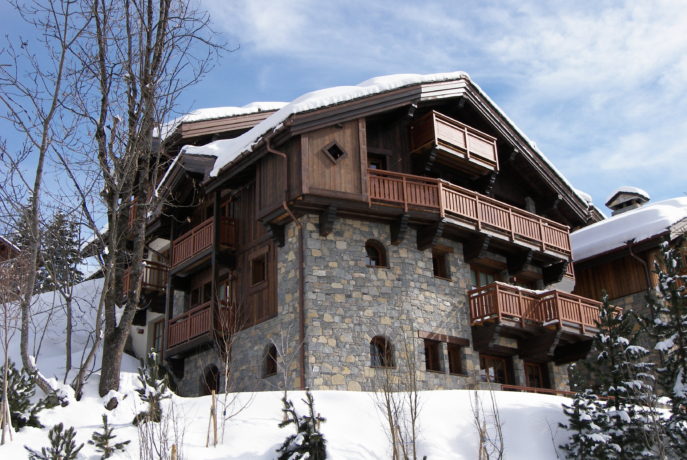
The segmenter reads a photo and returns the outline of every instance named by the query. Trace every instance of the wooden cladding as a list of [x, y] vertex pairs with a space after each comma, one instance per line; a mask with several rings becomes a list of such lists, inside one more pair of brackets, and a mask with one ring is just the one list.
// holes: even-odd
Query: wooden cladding
[[617, 299], [625, 296], [642, 292], [648, 288], [647, 277], [644, 268], [640, 262], [630, 256], [587, 268], [577, 268], [576, 273], [576, 282], [574, 292], [580, 295], [596, 299], [601, 299], [604, 291], [608, 294], [609, 299]]
[[433, 149], [438, 149], [437, 161], [461, 168], [480, 170], [484, 173], [498, 170], [498, 163], [496, 138], [475, 129], [436, 111], [431, 111], [419, 119], [411, 125], [410, 148], [412, 153], [424, 152]]
[[536, 245], [543, 251], [551, 251], [567, 258], [571, 255], [569, 228], [563, 225], [442, 180], [391, 172], [369, 169], [368, 174], [369, 198], [370, 204], [375, 203], [402, 207], [406, 212], [411, 208], [438, 211], [441, 217], [449, 217], [473, 224], [476, 231], [488, 230], [507, 237], [512, 241], [519, 241]]
[[[224, 302], [219, 302], [207, 301], [175, 317], [168, 321], [168, 336], [167, 349], [180, 345], [205, 334], [213, 332], [213, 313], [215, 316], [215, 322], [217, 330], [227, 332], [233, 332], [232, 328], [234, 324], [233, 318], [233, 314], [235, 307]], [[212, 308], [218, 305], [220, 308]]]
[[564, 326], [577, 329], [584, 334], [588, 334], [588, 329], [595, 329], [599, 313], [600, 302], [555, 290], [547, 291], [542, 293], [523, 289], [498, 282], [494, 282], [482, 288], [473, 289], [468, 292], [472, 325], [478, 325], [491, 321], [501, 322], [505, 320], [513, 321], [521, 325], [548, 326], [555, 325], [559, 327]]
[[[145, 260], [142, 263], [142, 268], [140, 278], [141, 287], [145, 290], [162, 291], [165, 289], [167, 281], [167, 275], [168, 269], [166, 265], [156, 262]], [[134, 288], [131, 278], [131, 269], [129, 268], [125, 270], [123, 278], [123, 290], [126, 294]]]
[[[174, 240], [172, 251], [172, 267], [176, 266], [190, 259], [197, 254], [212, 246], [214, 238], [214, 218], [209, 218], [189, 231]], [[236, 248], [236, 234], [235, 221], [227, 217], [220, 217], [219, 234], [219, 244], [231, 248]]]

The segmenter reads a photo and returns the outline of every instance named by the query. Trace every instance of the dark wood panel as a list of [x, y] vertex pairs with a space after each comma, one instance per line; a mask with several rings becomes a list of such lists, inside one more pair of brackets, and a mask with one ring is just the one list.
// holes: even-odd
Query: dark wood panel
[[271, 210], [280, 205], [284, 200], [286, 196], [286, 176], [287, 160], [284, 158], [275, 154], [267, 155], [258, 165], [257, 171], [258, 207], [258, 216], [267, 210]]
[[594, 299], [601, 299], [604, 290], [608, 293], [609, 299], [614, 299], [643, 291], [647, 288], [646, 274], [641, 263], [629, 256], [589, 268], [576, 268], [576, 284], [573, 293]]
[[[360, 153], [358, 126], [357, 120], [340, 125], [322, 129], [302, 135], [308, 138], [308, 150], [307, 155], [309, 187], [328, 190], [358, 194], [362, 196], [363, 192], [361, 182]], [[334, 142], [346, 153], [336, 160], [331, 159], [323, 150]]]

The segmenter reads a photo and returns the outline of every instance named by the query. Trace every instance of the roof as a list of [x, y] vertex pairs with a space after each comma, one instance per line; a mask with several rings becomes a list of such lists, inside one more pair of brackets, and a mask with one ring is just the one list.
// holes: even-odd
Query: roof
[[0, 243], [4, 243], [5, 244], [15, 251], [20, 252], [20, 249], [8, 239], [1, 235], [0, 236]]
[[229, 118], [262, 112], [275, 111], [280, 109], [288, 103], [284, 102], [252, 102], [241, 107], [232, 106], [208, 108], [200, 108], [173, 120], [163, 125], [161, 129], [162, 134], [161, 138], [165, 139], [171, 135], [182, 123], [189, 123], [219, 119], [225, 118]]
[[605, 253], [624, 246], [628, 241], [641, 242], [665, 234], [673, 229], [672, 227], [687, 218], [687, 197], [680, 197], [662, 201], [635, 209], [619, 214], [576, 231], [571, 234], [571, 240], [573, 252], [573, 260], [577, 262]]
[[[471, 81], [468, 73], [457, 71], [456, 72], [429, 74], [399, 74], [376, 77], [353, 86], [340, 86], [309, 92], [292, 101], [240, 136], [232, 139], [218, 140], [202, 146], [186, 146], [181, 150], [188, 154], [212, 155], [217, 158], [214, 167], [210, 173], [210, 177], [217, 177], [220, 172], [250, 153], [270, 135], [277, 132], [288, 123], [289, 118], [295, 115], [335, 106], [404, 88], [417, 87], [417, 97], [427, 96], [434, 99], [456, 97], [462, 94], [451, 90], [452, 86], [463, 89], [467, 86], [473, 88], [498, 116], [519, 138], [518, 142], [544, 164], [552, 177], [556, 177], [569, 190], [568, 194], [577, 198], [579, 208], [589, 210], [598, 219], [604, 217], [598, 209], [590, 203], [588, 195], [578, 192], [536, 146], [475, 83]], [[432, 91], [425, 91], [423, 84], [438, 86], [431, 95], [425, 94]]]

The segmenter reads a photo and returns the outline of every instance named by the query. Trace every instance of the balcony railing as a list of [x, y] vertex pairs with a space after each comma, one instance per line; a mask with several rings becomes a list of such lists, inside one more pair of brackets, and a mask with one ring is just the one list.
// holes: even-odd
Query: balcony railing
[[514, 321], [522, 326], [564, 326], [579, 329], [582, 334], [586, 333], [588, 329], [596, 329], [596, 321], [599, 317], [600, 302], [555, 290], [542, 292], [529, 290], [498, 282], [494, 282], [484, 287], [473, 289], [468, 292], [472, 325], [479, 325], [491, 321], [499, 322], [506, 320]]
[[[141, 278], [140, 280], [142, 289], [161, 291], [165, 289], [167, 281], [167, 275], [168, 269], [166, 265], [156, 262], [145, 260], [142, 263]], [[123, 281], [123, 288], [125, 293], [127, 293], [134, 288], [131, 278], [131, 269], [129, 268], [124, 272]]]
[[[168, 323], [168, 340], [167, 347], [170, 348], [180, 345], [200, 336], [211, 332], [213, 327], [212, 321], [213, 307], [213, 301], [208, 301], [193, 308], [171, 319]], [[216, 327], [221, 330], [231, 330], [234, 308], [221, 302], [221, 306], [216, 312]]]
[[569, 258], [571, 254], [569, 228], [561, 224], [442, 180], [379, 170], [369, 169], [368, 174], [369, 199], [371, 204], [376, 203], [402, 207], [407, 211], [411, 208], [438, 211], [441, 217], [446, 216], [474, 224], [477, 230], [486, 229], [505, 236], [511, 239], [536, 244], [542, 251], [549, 250]]
[[410, 138], [411, 142], [411, 152], [422, 152], [430, 148], [439, 148], [459, 158], [475, 164], [485, 170], [498, 170], [498, 163], [496, 138], [475, 129], [436, 111], [428, 113], [413, 124]]
[[[212, 246], [213, 242], [214, 228], [214, 218], [210, 218], [174, 240], [172, 251], [172, 267], [176, 266], [189, 259], [206, 249]], [[236, 238], [235, 221], [227, 217], [220, 217], [219, 244], [231, 248], [235, 248]]]

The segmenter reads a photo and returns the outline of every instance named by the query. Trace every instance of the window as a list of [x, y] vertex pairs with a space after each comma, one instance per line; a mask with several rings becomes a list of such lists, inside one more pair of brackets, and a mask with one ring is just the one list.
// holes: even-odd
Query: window
[[366, 256], [366, 262], [367, 266], [372, 267], [387, 267], [386, 256], [386, 251], [383, 245], [379, 241], [375, 240], [368, 240], [365, 245]]
[[153, 340], [152, 347], [159, 353], [163, 348], [164, 326], [164, 318], [154, 322], [153, 325]]
[[433, 272], [435, 277], [451, 280], [449, 260], [448, 255], [448, 251], [442, 249], [434, 248], [432, 251], [432, 256]]
[[452, 343], [448, 343], [447, 346], [449, 369], [449, 374], [463, 374], [462, 363], [462, 346]]
[[377, 155], [369, 154], [368, 157], [368, 168], [378, 170], [387, 170], [386, 163], [386, 157], [381, 155]]
[[394, 367], [393, 348], [389, 340], [382, 336], [376, 336], [371, 340], [370, 344], [371, 366], [374, 367]]
[[270, 344], [267, 348], [264, 354], [263, 361], [263, 378], [271, 376], [276, 374], [278, 369], [277, 364], [277, 357], [278, 355], [276, 347], [274, 344]]
[[485, 355], [480, 355], [480, 377], [483, 382], [506, 384], [509, 383], [507, 362], [505, 358]]
[[440, 372], [442, 370], [441, 365], [441, 342], [428, 339], [424, 339], [424, 346], [426, 365], [426, 370], [431, 371], [436, 371]]
[[330, 160], [334, 163], [338, 162], [339, 159], [343, 157], [346, 153], [336, 142], [332, 142], [323, 148], [323, 151]]
[[528, 362], [524, 362], [525, 380], [525, 385], [529, 387], [542, 388], [547, 388], [547, 383], [545, 379], [546, 375], [545, 365], [543, 364]]
[[483, 287], [497, 280], [497, 273], [493, 271], [479, 267], [470, 266], [471, 282], [471, 286], [474, 288], [479, 287]]
[[251, 260], [251, 285], [256, 285], [262, 282], [266, 281], [267, 277], [266, 268], [267, 268], [266, 259], [266, 254], [263, 254]]

